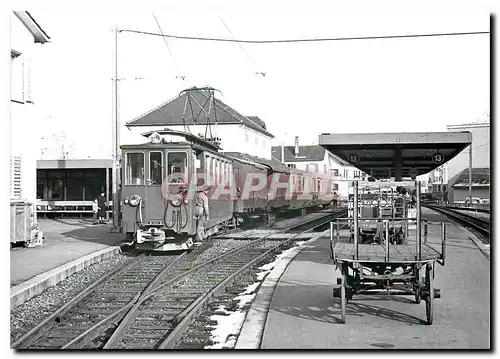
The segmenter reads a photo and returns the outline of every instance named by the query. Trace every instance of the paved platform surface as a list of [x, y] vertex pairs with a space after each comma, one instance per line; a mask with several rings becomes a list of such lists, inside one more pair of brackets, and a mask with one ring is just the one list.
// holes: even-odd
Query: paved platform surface
[[[470, 233], [434, 212], [423, 208], [422, 213], [427, 220], [448, 222], [447, 258], [445, 268], [436, 263], [435, 288], [440, 288], [442, 297], [434, 302], [434, 325], [425, 325], [425, 301], [415, 305], [412, 296], [356, 296], [347, 304], [347, 324], [339, 324], [340, 312], [339, 298], [332, 298], [332, 288], [339, 274], [329, 257], [328, 238], [323, 238], [308, 246], [291, 262], [279, 280], [270, 304], [260, 348], [265, 349], [416, 349], [437, 349], [441, 348], [488, 349], [490, 345], [490, 261], [469, 238]], [[437, 231], [431, 241], [438, 240]]]
[[115, 245], [121, 240], [121, 235], [110, 233], [111, 226], [107, 225], [92, 225], [91, 221], [83, 219], [39, 219], [39, 227], [43, 232], [45, 237], [43, 246], [28, 248], [13, 248], [10, 253], [11, 271], [10, 275], [11, 281], [11, 287], [19, 284], [37, 275], [93, 252]]

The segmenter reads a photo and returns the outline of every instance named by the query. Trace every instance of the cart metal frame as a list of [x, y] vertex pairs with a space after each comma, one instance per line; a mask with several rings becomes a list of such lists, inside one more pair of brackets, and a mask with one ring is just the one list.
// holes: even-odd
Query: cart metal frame
[[[346, 322], [346, 309], [348, 300], [354, 295], [369, 293], [370, 294], [407, 294], [414, 295], [415, 302], [420, 303], [423, 299], [426, 303], [426, 323], [430, 325], [433, 321], [433, 302], [435, 298], [440, 298], [440, 289], [434, 289], [435, 261], [444, 267], [446, 254], [446, 223], [441, 223], [441, 252], [427, 242], [427, 227], [430, 222], [422, 221], [421, 216], [420, 193], [420, 182], [415, 180], [416, 196], [416, 217], [366, 218], [360, 218], [359, 213], [360, 204], [358, 200], [358, 182], [354, 180], [353, 185], [354, 191], [353, 218], [340, 219], [330, 222], [330, 241], [331, 257], [341, 274], [333, 291], [333, 295], [340, 298], [342, 322]], [[367, 220], [375, 221], [383, 226], [384, 234], [381, 243], [363, 244], [359, 242], [360, 230], [360, 223]], [[406, 235], [408, 235], [408, 223], [414, 221], [416, 225], [416, 238], [415, 245], [411, 244], [391, 241], [390, 234], [391, 223], [393, 228], [396, 224], [405, 226]], [[354, 230], [347, 242], [340, 242], [341, 222], [347, 222]], [[424, 237], [422, 242], [422, 226]]]

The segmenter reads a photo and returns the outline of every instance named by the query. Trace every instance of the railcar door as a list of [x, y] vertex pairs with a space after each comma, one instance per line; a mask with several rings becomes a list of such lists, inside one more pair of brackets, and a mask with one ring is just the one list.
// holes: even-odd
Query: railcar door
[[[145, 196], [145, 182], [146, 178], [145, 173], [146, 164], [145, 166], [146, 151], [138, 149], [136, 150], [129, 150], [124, 152], [124, 156], [125, 162], [124, 166], [122, 196], [125, 200], [133, 196], [138, 196], [144, 200]], [[142, 211], [143, 203], [138, 204], [133, 206], [129, 205], [125, 202], [122, 209], [122, 213], [124, 232], [127, 233], [133, 233], [136, 229], [136, 223], [142, 219], [143, 213]]]
[[146, 195], [145, 220], [146, 224], [159, 224], [163, 221], [165, 202], [163, 195], [163, 188], [162, 188], [165, 176], [164, 172], [165, 162], [164, 158], [165, 154], [163, 150], [149, 150], [147, 158]]

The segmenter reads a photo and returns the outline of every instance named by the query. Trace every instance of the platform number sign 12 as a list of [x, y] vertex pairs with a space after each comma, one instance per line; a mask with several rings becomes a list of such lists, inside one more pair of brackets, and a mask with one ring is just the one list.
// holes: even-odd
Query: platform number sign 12
[[355, 164], [359, 162], [359, 157], [355, 154], [351, 154], [349, 157], [349, 163], [351, 163]]
[[432, 157], [433, 162], [436, 164], [440, 164], [444, 162], [444, 157], [443, 155], [439, 153], [435, 153]]

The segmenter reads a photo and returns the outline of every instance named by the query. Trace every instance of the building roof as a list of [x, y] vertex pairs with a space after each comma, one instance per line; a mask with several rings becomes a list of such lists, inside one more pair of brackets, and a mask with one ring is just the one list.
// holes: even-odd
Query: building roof
[[113, 159], [62, 159], [60, 160], [37, 160], [37, 169], [83, 169], [106, 168], [113, 168]]
[[412, 133], [367, 133], [345, 134], [322, 134], [319, 138], [319, 144], [326, 149], [369, 175], [379, 179], [384, 178], [397, 177], [398, 173], [402, 177], [415, 177], [429, 172], [452, 159], [472, 142], [472, 133], [465, 131], [460, 132], [434, 132]]
[[12, 11], [15, 15], [23, 24], [33, 36], [36, 43], [45, 43], [50, 41], [50, 38], [44, 30], [40, 26], [29, 12], [25, 11]]
[[279, 161], [287, 162], [312, 162], [323, 161], [325, 157], [325, 150], [323, 147], [316, 145], [307, 145], [305, 146], [299, 146], [299, 156], [295, 157], [295, 146], [284, 146], [284, 161], [282, 159], [282, 146], [272, 146], [272, 157]]
[[178, 96], [168, 101], [138, 117], [128, 122], [125, 126], [162, 126], [183, 125], [184, 123], [188, 125], [207, 125], [207, 112], [210, 124], [242, 124], [263, 134], [271, 138], [275, 137], [265, 129], [265, 123], [259, 118], [254, 116], [250, 117], [243, 116], [235, 110], [218, 99], [215, 99], [216, 112], [214, 111], [212, 102], [208, 93], [201, 89], [192, 88], [190, 91], [184, 91]]
[[286, 173], [290, 173], [290, 169], [282, 163], [274, 159], [269, 160], [255, 156], [250, 155], [245, 153], [237, 152], [224, 152], [224, 154], [233, 157], [237, 159], [244, 159], [242, 160], [258, 163], [269, 167], [275, 172]]
[[[490, 186], [490, 168], [472, 168], [472, 187], [476, 188], [481, 187], [485, 188]], [[468, 188], [469, 184], [469, 168], [466, 168], [460, 172], [460, 173], [450, 180], [450, 184], [454, 189], [463, 188]]]
[[266, 126], [265, 122], [258, 117], [256, 116], [247, 116], [247, 118], [254, 122], [264, 129], [266, 129]]

